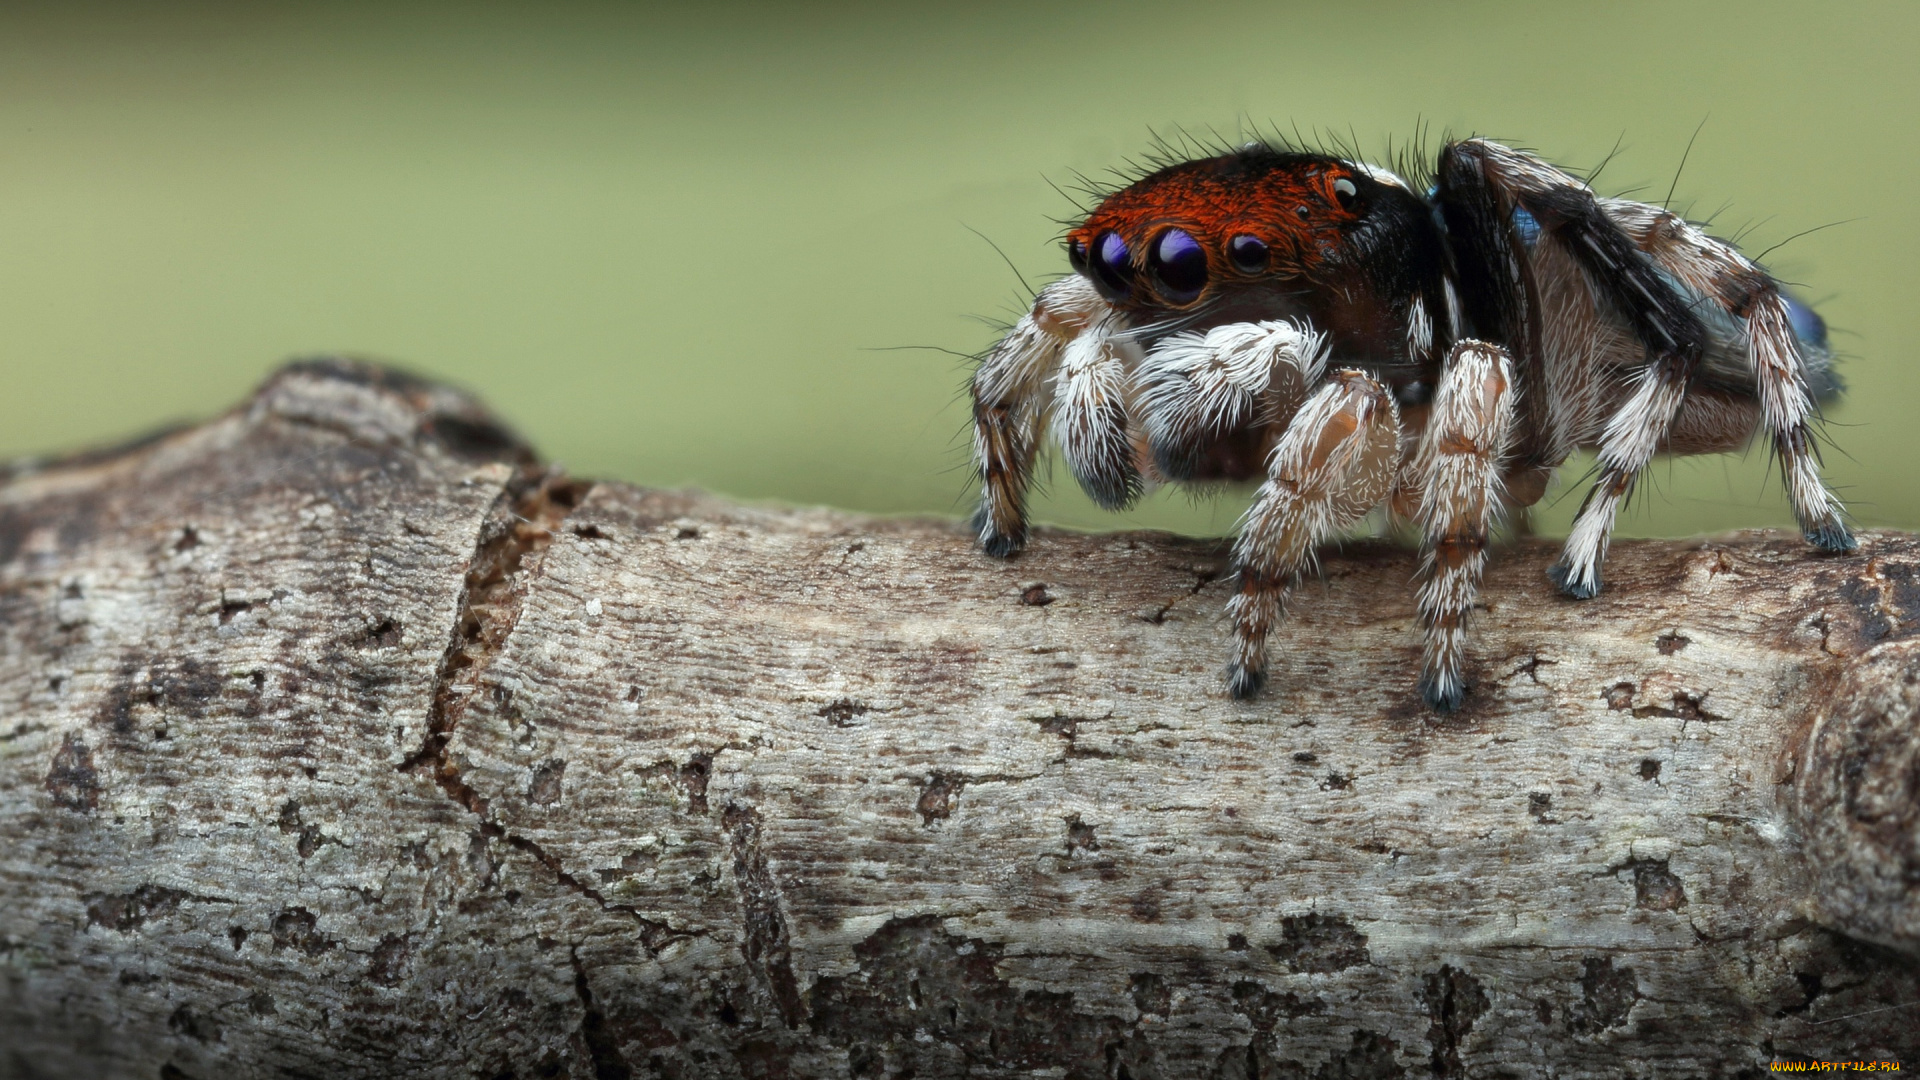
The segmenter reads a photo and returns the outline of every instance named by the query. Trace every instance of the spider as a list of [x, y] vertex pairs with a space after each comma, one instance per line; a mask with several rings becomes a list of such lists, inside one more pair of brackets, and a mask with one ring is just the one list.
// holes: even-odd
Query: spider
[[1833, 388], [1823, 321], [1733, 246], [1659, 206], [1596, 195], [1585, 182], [1530, 153], [1476, 137], [1444, 145], [1424, 195], [1393, 171], [1268, 141], [1164, 166], [1109, 194], [1064, 239], [1073, 272], [1040, 290], [1029, 312], [983, 357], [970, 383], [982, 499], [974, 528], [988, 555], [1010, 557], [1028, 540], [1025, 493], [1044, 429], [1051, 428], [1068, 468], [1096, 504], [1122, 510], [1153, 483], [1264, 480], [1232, 546], [1237, 589], [1227, 605], [1234, 641], [1226, 682], [1234, 699], [1255, 697], [1267, 679], [1266, 640], [1316, 549], [1378, 507], [1419, 527], [1423, 554], [1417, 603], [1425, 634], [1419, 689], [1428, 706], [1445, 713], [1463, 703], [1465, 631], [1484, 567], [1488, 535], [1504, 510], [1538, 502], [1556, 468], [1581, 447], [1597, 452], [1597, 478], [1548, 577], [1568, 598], [1594, 597], [1617, 510], [1654, 454], [1734, 451], [1765, 429], [1807, 542], [1828, 553], [1856, 547], [1838, 502], [1821, 480], [1812, 423], [1816, 396]]

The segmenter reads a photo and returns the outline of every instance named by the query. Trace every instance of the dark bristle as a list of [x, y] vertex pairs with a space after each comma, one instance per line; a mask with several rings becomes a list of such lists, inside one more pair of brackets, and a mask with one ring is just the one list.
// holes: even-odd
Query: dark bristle
[[1022, 551], [1028, 539], [1028, 530], [1023, 526], [1015, 533], [1003, 533], [991, 526], [986, 509], [983, 505], [969, 518], [969, 528], [986, 554], [996, 558], [1009, 558]]
[[1849, 529], [1842, 523], [1836, 520], [1830, 520], [1818, 526], [1804, 531], [1805, 540], [1821, 551], [1834, 554], [1848, 553], [1857, 550], [1858, 542]]
[[1092, 501], [1102, 509], [1110, 511], [1121, 511], [1130, 508], [1139, 498], [1144, 491], [1138, 475], [1129, 469], [1125, 474], [1093, 477], [1076, 475], [1082, 489]]
[[1233, 699], [1239, 701], [1248, 701], [1259, 695], [1266, 681], [1266, 673], [1252, 669], [1244, 665], [1234, 664], [1229, 667], [1227, 673], [1228, 692]]
[[1563, 562], [1557, 562], [1546, 571], [1548, 578], [1562, 594], [1572, 599], [1581, 600], [1591, 599], [1601, 591], [1603, 583], [1597, 578], [1592, 586], [1571, 584], [1571, 568]]
[[1438, 677], [1430, 673], [1423, 673], [1419, 680], [1419, 692], [1425, 704], [1434, 711], [1443, 714], [1453, 712], [1460, 708], [1464, 700], [1465, 690], [1456, 681], [1452, 687], [1444, 692], [1440, 689]]
[[[1058, 223], [1070, 229], [1100, 204], [1118, 192], [1169, 170], [1211, 159], [1230, 158], [1269, 167], [1291, 157], [1332, 158], [1359, 164], [1379, 164], [1404, 179], [1416, 193], [1424, 193], [1433, 185], [1435, 174], [1432, 132], [1423, 119], [1408, 142], [1396, 144], [1389, 137], [1380, 155], [1366, 154], [1357, 133], [1318, 131], [1310, 138], [1294, 126], [1290, 134], [1271, 124], [1265, 130], [1251, 124], [1249, 133], [1231, 140], [1214, 128], [1198, 133], [1180, 127], [1167, 132], [1150, 129], [1147, 149], [1124, 160], [1096, 179], [1075, 172], [1069, 185], [1052, 184], [1075, 208], [1079, 216]], [[1441, 133], [1440, 143], [1454, 141], [1451, 133]]]

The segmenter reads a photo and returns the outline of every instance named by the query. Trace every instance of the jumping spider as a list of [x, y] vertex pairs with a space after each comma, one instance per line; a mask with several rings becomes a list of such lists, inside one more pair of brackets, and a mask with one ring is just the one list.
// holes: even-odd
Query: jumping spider
[[1024, 496], [1044, 427], [1050, 426], [1073, 476], [1100, 506], [1126, 508], [1151, 481], [1216, 482], [1266, 477], [1232, 548], [1238, 588], [1227, 606], [1236, 642], [1226, 681], [1234, 698], [1253, 697], [1267, 678], [1266, 639], [1316, 548], [1379, 506], [1417, 524], [1424, 541], [1418, 606], [1426, 633], [1419, 690], [1436, 711], [1460, 706], [1465, 624], [1478, 588], [1489, 530], [1503, 507], [1529, 507], [1576, 448], [1596, 449], [1598, 477], [1549, 576], [1567, 597], [1595, 596], [1617, 509], [1654, 453], [1695, 454], [1739, 449], [1761, 427], [1769, 434], [1805, 539], [1824, 552], [1848, 552], [1856, 545], [1820, 475], [1812, 421], [1815, 393], [1830, 387], [1824, 324], [1735, 247], [1656, 205], [1596, 196], [1586, 183], [1530, 154], [1479, 138], [1445, 144], [1426, 194], [1381, 167], [1266, 143], [1165, 166], [1111, 193], [1065, 237], [1073, 274], [1042, 288], [1028, 312], [984, 358], [972, 380], [976, 453], [983, 489], [976, 533], [989, 555], [1012, 556], [1028, 538]]

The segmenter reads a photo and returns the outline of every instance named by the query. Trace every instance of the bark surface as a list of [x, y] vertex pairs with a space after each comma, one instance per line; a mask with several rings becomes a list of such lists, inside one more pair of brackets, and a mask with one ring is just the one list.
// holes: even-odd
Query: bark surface
[[1544, 543], [1500, 552], [1476, 624], [1466, 709], [1438, 719], [1417, 703], [1412, 553], [1384, 544], [1331, 553], [1273, 640], [1273, 687], [1251, 705], [1224, 697], [1223, 548], [1165, 535], [1041, 533], [1015, 562], [984, 559], [958, 524], [743, 507], [699, 495], [579, 482], [549, 470], [469, 398], [370, 367], [322, 361], [289, 368], [230, 416], [114, 452], [0, 473], [0, 1075], [19, 1077], [903, 1077], [1220, 1078], [1763, 1076], [1769, 1059], [1920, 1059], [1920, 1006], [1920, 947], [1920, 541], [1873, 532], [1855, 555], [1829, 559], [1778, 533], [1616, 546], [1604, 595], [1576, 605], [1551, 592]]

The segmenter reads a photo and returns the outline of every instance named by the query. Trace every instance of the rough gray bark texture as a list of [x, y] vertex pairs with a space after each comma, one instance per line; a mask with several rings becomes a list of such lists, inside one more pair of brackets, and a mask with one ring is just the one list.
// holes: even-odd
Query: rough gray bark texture
[[1778, 534], [1616, 547], [1604, 596], [1573, 605], [1544, 584], [1545, 545], [1504, 551], [1490, 576], [1467, 709], [1439, 720], [1416, 704], [1411, 554], [1382, 544], [1331, 555], [1275, 640], [1274, 688], [1252, 705], [1224, 699], [1221, 548], [1166, 536], [1041, 534], [1017, 562], [983, 559], [956, 524], [745, 508], [701, 496], [577, 482], [550, 472], [468, 399], [368, 367], [322, 362], [289, 369], [233, 415], [107, 455], [9, 471], [0, 491], [0, 1074], [16, 1077], [920, 1077], [1222, 1078], [1761, 1076], [1769, 1059], [1920, 1059], [1920, 985], [1920, 542], [1901, 534], [1868, 534], [1857, 556], [1822, 559]]

